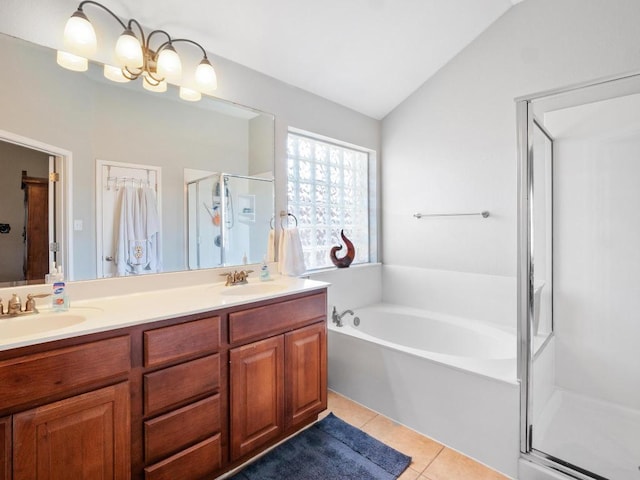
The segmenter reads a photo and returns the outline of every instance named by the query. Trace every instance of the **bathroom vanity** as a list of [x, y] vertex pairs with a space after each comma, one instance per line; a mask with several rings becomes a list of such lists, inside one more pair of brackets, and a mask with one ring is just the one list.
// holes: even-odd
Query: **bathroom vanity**
[[[0, 351], [0, 480], [41, 478], [188, 479], [215, 478], [314, 421], [327, 404], [326, 318], [327, 314], [326, 283], [294, 280], [299, 283], [269, 295], [240, 295], [217, 303], [215, 294], [198, 304], [194, 299], [202, 297], [202, 287], [179, 292], [189, 308], [171, 303], [171, 291], [136, 295], [135, 302], [154, 302], [148, 318], [139, 313], [126, 319], [127, 301], [115, 296], [104, 300], [103, 322], [121, 316], [111, 327], [52, 340], [48, 338]], [[170, 314], [158, 315], [162, 295]]]

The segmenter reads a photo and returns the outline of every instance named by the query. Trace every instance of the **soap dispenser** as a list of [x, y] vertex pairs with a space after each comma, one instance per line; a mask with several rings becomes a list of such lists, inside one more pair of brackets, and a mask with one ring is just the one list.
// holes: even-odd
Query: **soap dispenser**
[[260, 273], [260, 277], [259, 277], [261, 281], [266, 281], [271, 280], [270, 275], [269, 269], [266, 260], [266, 256], [263, 260], [263, 264], [262, 264]]

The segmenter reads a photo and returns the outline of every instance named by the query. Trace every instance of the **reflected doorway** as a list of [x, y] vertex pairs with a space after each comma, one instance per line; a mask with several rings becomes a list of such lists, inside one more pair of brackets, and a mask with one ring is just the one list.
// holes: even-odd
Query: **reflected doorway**
[[51, 263], [57, 260], [59, 245], [56, 241], [56, 184], [59, 177], [56, 176], [56, 167], [61, 164], [62, 159], [53, 155], [49, 152], [34, 148], [25, 144], [0, 140], [0, 229], [0, 284], [17, 285], [24, 283], [42, 283]]

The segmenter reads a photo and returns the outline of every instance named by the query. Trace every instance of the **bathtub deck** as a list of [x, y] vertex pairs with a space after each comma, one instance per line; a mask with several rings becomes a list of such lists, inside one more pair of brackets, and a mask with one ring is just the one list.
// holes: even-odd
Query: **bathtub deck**
[[508, 478], [499, 473], [456, 452], [427, 437], [423, 436], [408, 428], [394, 422], [386, 417], [375, 412], [334, 392], [329, 391], [328, 408], [327, 412], [332, 411], [335, 415], [403, 453], [412, 457], [412, 462], [408, 469], [400, 476], [398, 480], [504, 480]]

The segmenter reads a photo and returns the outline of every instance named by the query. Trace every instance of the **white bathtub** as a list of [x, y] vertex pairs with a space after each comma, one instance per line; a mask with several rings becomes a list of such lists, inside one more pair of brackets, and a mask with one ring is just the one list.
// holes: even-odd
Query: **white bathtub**
[[[498, 379], [516, 382], [516, 339], [515, 332], [511, 333], [487, 323], [408, 307], [388, 304], [378, 304], [355, 310], [355, 316], [347, 315], [343, 317], [343, 327], [338, 327], [333, 324], [329, 326], [335, 332], [351, 336], [447, 365]], [[356, 317], [360, 320], [357, 327], [354, 321]]]
[[[415, 430], [515, 478], [519, 453], [518, 421], [519, 409], [519, 391], [516, 376], [516, 335], [488, 323], [388, 304], [378, 304], [354, 310], [356, 314], [343, 316], [344, 326], [338, 327], [329, 320], [329, 387], [338, 392]], [[360, 325], [354, 326], [354, 317], [359, 317]]]

